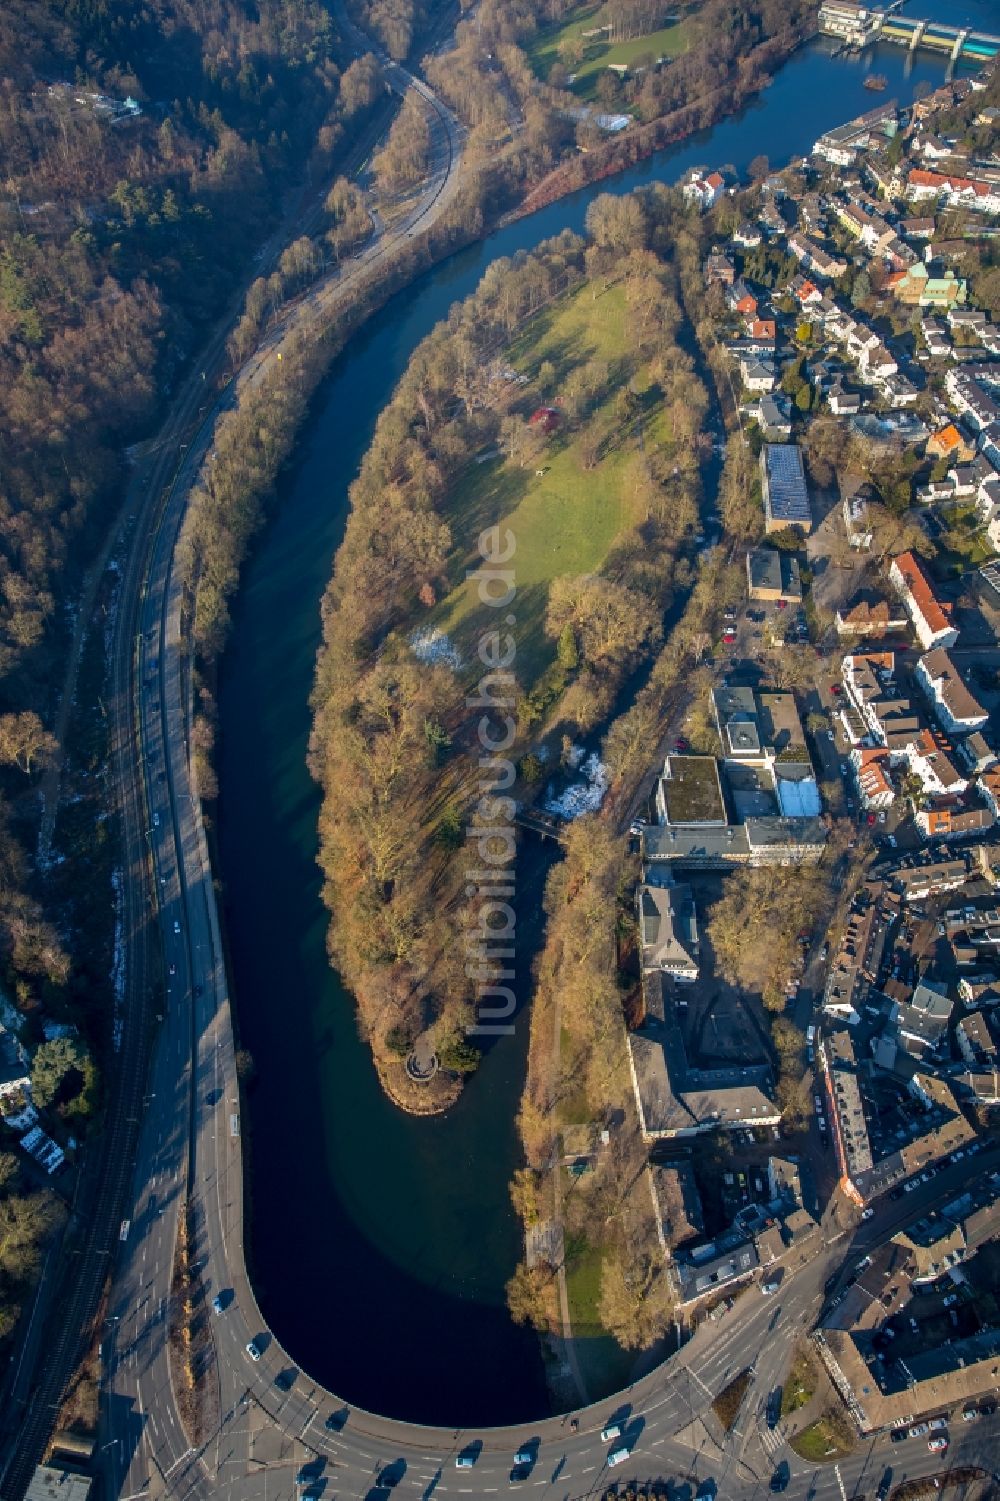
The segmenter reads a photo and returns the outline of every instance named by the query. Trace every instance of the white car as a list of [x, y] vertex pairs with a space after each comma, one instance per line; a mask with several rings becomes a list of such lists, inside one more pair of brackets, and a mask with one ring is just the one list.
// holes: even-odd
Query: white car
[[875, 1210], [869, 1206], [862, 1211], [862, 1220], [867, 1221], [873, 1218]]
[[835, 740], [835, 734], [832, 729], [827, 731], [827, 737], [829, 741], [834, 742]]
[[255, 1339], [251, 1339], [247, 1344], [245, 1348], [247, 1353], [253, 1362], [259, 1362], [262, 1352], [260, 1347]]
[[602, 1442], [608, 1443], [621, 1437], [622, 1431], [621, 1425], [616, 1422], [610, 1422], [601, 1430], [600, 1437]]
[[609, 1467], [613, 1467], [622, 1463], [628, 1459], [630, 1454], [630, 1449], [624, 1445], [612, 1451], [608, 1456], [607, 1463]]
[[180, 924], [178, 920], [174, 920], [173, 925], [173, 931], [175, 936], [179, 936], [181, 931]]

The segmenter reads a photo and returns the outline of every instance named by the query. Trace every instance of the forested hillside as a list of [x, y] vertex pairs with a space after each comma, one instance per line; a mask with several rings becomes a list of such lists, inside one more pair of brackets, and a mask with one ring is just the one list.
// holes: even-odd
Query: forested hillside
[[[103, 691], [105, 631], [116, 598], [111, 575], [101, 595], [87, 652], [65, 803], [48, 869], [37, 873], [29, 856], [38, 836], [39, 776], [54, 748], [51, 734], [82, 582], [124, 493], [127, 445], [153, 432], [159, 405], [205, 338], [310, 158], [317, 186], [367, 119], [380, 91], [356, 87], [327, 5], [317, 0], [6, 0], [0, 7], [0, 888], [0, 1002], [4, 1026], [26, 1044], [45, 1126], [62, 1141], [85, 1134], [102, 1098], [97, 1060], [110, 1056], [115, 910]], [[23, 1154], [0, 1153], [0, 1221], [16, 1228], [15, 1253], [0, 1255], [0, 1337], [12, 1327], [24, 1288], [38, 1264], [37, 1245], [60, 1215], [23, 1175]], [[42, 1064], [55, 1048], [54, 1077], [44, 1084]]]

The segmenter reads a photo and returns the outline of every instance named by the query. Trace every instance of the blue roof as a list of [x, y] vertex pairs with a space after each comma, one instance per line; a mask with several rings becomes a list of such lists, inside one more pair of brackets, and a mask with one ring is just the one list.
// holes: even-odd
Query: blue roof
[[769, 444], [764, 450], [766, 468], [768, 508], [772, 517], [779, 521], [810, 524], [812, 519], [800, 449], [794, 444]]

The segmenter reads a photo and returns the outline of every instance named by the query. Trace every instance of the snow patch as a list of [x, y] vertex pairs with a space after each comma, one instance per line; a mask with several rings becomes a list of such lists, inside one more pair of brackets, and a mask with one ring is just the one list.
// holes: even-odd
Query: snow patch
[[578, 766], [585, 780], [573, 784], [558, 795], [549, 795], [544, 803], [545, 811], [570, 822], [584, 815], [598, 810], [608, 789], [608, 771], [595, 752], [585, 758], [569, 764]]
[[457, 672], [462, 665], [461, 656], [457, 648], [444, 631], [437, 627], [427, 627], [414, 630], [407, 639], [412, 651], [419, 661], [446, 666]]

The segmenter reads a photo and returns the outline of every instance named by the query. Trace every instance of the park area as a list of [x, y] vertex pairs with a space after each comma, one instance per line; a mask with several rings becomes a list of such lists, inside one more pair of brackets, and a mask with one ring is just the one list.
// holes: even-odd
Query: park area
[[632, 69], [679, 56], [690, 45], [690, 27], [687, 22], [671, 20], [642, 35], [630, 37], [626, 40], [612, 41], [606, 6], [589, 4], [573, 10], [565, 21], [554, 27], [539, 32], [527, 49], [530, 64], [538, 77], [546, 81], [554, 64], [561, 62], [573, 79], [570, 87], [582, 100], [592, 100], [596, 97], [597, 81], [602, 71], [607, 68]]
[[476, 582], [465, 577], [466, 569], [475, 566], [475, 543], [483, 528], [499, 523], [515, 537], [517, 675], [525, 687], [536, 681], [555, 656], [555, 644], [543, 628], [552, 581], [598, 573], [619, 539], [644, 519], [645, 503], [630, 478], [640, 447], [647, 456], [669, 441], [669, 422], [649, 373], [630, 353], [625, 288], [588, 282], [537, 315], [502, 357], [511, 371], [527, 377], [511, 419], [520, 439], [508, 437], [501, 448], [471, 464], [453, 489], [445, 512], [456, 542], [457, 584], [427, 618], [426, 628], [443, 632], [463, 662], [476, 661], [476, 646], [483, 631], [497, 629], [496, 611], [480, 604]]

